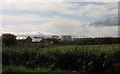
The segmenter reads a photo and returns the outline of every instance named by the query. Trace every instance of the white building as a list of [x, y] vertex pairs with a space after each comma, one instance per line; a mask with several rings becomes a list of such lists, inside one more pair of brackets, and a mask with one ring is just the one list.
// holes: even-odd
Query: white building
[[61, 36], [61, 41], [72, 41], [72, 39], [71, 35], [65, 35]]
[[44, 38], [42, 37], [38, 37], [34, 36], [36, 37], [32, 37], [32, 42], [34, 43], [38, 43]]

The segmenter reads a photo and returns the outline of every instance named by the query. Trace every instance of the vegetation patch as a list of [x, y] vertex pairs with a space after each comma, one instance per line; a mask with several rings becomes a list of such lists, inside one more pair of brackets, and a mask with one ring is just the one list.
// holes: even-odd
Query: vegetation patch
[[[10, 66], [8, 65], [17, 66], [21, 66], [21, 65], [25, 67], [25, 68], [29, 68], [33, 69], [36, 68], [40, 68], [44, 67], [51, 71], [55, 71], [57, 70], [64, 71], [64, 70], [72, 72], [73, 71], [79, 72], [100, 73], [106, 73], [104, 74], [111, 73], [119, 73], [120, 71], [120, 52], [119, 45], [115, 44], [113, 44], [111, 45], [76, 45], [72, 46], [74, 45], [56, 46], [51, 46], [43, 48], [38, 46], [35, 47], [31, 45], [18, 45], [14, 47], [9, 47], [3, 46], [3, 50], [2, 53], [3, 57], [2, 61], [4, 66]], [[5, 71], [7, 71], [7, 68], [9, 69], [9, 67], [6, 67], [2, 69]], [[8, 70], [10, 71], [14, 71], [15, 70]], [[23, 69], [22, 71], [24, 71]]]

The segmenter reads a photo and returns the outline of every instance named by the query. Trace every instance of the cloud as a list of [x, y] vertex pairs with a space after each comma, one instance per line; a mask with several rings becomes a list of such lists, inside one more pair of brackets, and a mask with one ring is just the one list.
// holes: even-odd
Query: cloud
[[119, 0], [99, 0], [102, 2], [119, 2]]
[[[34, 23], [29, 23], [29, 21], [36, 21], [36, 20], [41, 18], [34, 16], [30, 15], [32, 16], [26, 15], [29, 17], [19, 16], [20, 17], [14, 16], [6, 16], [8, 15], [4, 16], [4, 18], [3, 29], [1, 29], [5, 32], [10, 32], [8, 31], [13, 32], [18, 32], [16, 33], [23, 32], [37, 32], [35, 31], [40, 32], [55, 34], [66, 34], [70, 33], [69, 34], [76, 31], [76, 29], [80, 24], [81, 26], [81, 22], [76, 20], [63, 17], [59, 17], [57, 16], [53, 18], [50, 18], [48, 21], [41, 24], [37, 23], [36, 25], [36, 23], [32, 24]], [[21, 18], [26, 19], [24, 20], [26, 21], [21, 23], [17, 21], [21, 20], [20, 21], [23, 19]], [[28, 23], [24, 23], [27, 21], [28, 21]], [[5, 23], [8, 22], [10, 23]]]
[[[31, 9], [36, 10], [53, 10], [60, 11], [62, 8], [62, 10], [66, 9], [70, 6], [69, 3], [57, 3], [53, 2], [49, 3], [35, 2], [24, 2], [20, 3], [16, 2], [3, 2], [3, 8], [6, 9], [14, 8], [18, 9], [22, 9], [31, 10]], [[58, 8], [59, 8], [59, 9], [58, 10]]]
[[92, 2], [90, 1], [95, 2], [118, 2], [120, 0], [21, 0], [23, 1], [17, 0], [2, 0], [0, 1], [7, 2]]
[[[29, 15], [21, 15], [17, 16], [9, 15], [2, 15], [2, 25], [3, 27], [7, 27], [11, 25], [12, 26], [16, 26], [23, 25], [24, 27], [24, 24], [28, 24], [39, 25], [51, 19], [45, 16], [40, 15], [36, 15], [32, 14], [33, 15], [27, 14]], [[23, 27], [23, 29], [24, 29], [24, 28]]]
[[[98, 3], [91, 2], [87, 3], [64, 3], [58, 2], [60, 3], [53, 2], [49, 3], [33, 2], [24, 2], [20, 3], [16, 2], [4, 2], [2, 6], [4, 10], [5, 9], [6, 10], [10, 9], [14, 9], [18, 10], [17, 9], [25, 11], [25, 10], [28, 11], [26, 10], [39, 11], [45, 11], [52, 12], [50, 11], [64, 14], [71, 14], [81, 16], [81, 15], [85, 15], [94, 17], [103, 16], [107, 14], [111, 14], [115, 14], [118, 6], [115, 6], [118, 4], [116, 3], [101, 3], [101, 5]], [[108, 13], [109, 11], [109, 7], [113, 7], [114, 6], [115, 8], [109, 13]], [[84, 5], [85, 4], [87, 5]]]
[[[72, 36], [75, 37], [118, 37], [119, 35], [118, 34], [119, 32], [118, 31], [119, 29], [117, 28], [120, 28], [120, 26], [118, 27], [119, 26], [104, 26], [100, 27], [90, 26], [87, 27], [87, 25], [84, 25], [84, 27], [80, 27], [79, 31], [72, 33]], [[84, 30], [83, 31], [83, 29], [84, 29]], [[86, 30], [87, 30], [87, 31], [86, 32]]]
[[108, 7], [107, 9], [106, 5], [99, 5], [91, 3], [87, 4], [89, 5], [83, 6], [81, 11], [84, 11], [85, 15], [90, 16], [91, 16], [94, 17], [92, 16], [97, 17], [102, 16], [106, 14], [107, 12], [108, 14]]
[[[113, 17], [109, 17], [103, 20], [96, 21], [92, 23], [90, 23], [90, 25], [95, 26], [118, 26], [119, 25], [118, 22], [118, 16], [111, 16]], [[120, 22], [119, 21], [119, 23], [120, 23]]]
[[70, 34], [75, 37], [102, 37], [106, 36], [110, 37], [108, 36], [117, 37], [118, 35], [118, 26], [104, 26], [98, 27], [87, 25], [81, 23], [83, 22], [77, 22], [79, 21], [64, 18], [60, 17], [58, 17], [54, 18], [55, 19], [48, 21], [50, 22], [47, 22], [43, 25], [36, 25], [30, 24], [26, 24], [15, 26], [8, 25], [8, 27], [4, 27], [2, 28], [5, 34], [6, 32], [9, 33], [17, 34], [32, 35], [38, 35], [38, 32], [40, 32], [42, 36], [43, 35], [48, 36], [52, 34], [62, 35], [65, 34]]
[[119, 0], [64, 0], [67, 2], [119, 2]]
[[[53, 2], [49, 3], [29, 2], [20, 2], [22, 3], [14, 2], [4, 2], [2, 6], [4, 12], [9, 12], [7, 13], [3, 13], [2, 17], [3, 17], [2, 23], [3, 21], [3, 26], [2, 30], [5, 32], [24, 33], [30, 33], [34, 34], [34, 32], [41, 32], [47, 34], [59, 34], [59, 35], [64, 34], [79, 35], [80, 37], [84, 37], [93, 36], [91, 37], [100, 36], [116, 36], [117, 28], [116, 29], [116, 24], [114, 25], [112, 24], [116, 23], [116, 17], [112, 17], [113, 15], [117, 15], [117, 7], [115, 4], [117, 3], [99, 3], [95, 2], [81, 3], [61, 3]], [[82, 23], [87, 23], [92, 21], [94, 21], [96, 22], [94, 22], [89, 25], [87, 25]], [[105, 19], [105, 17], [108, 17], [108, 16], [110, 17]], [[95, 27], [97, 26], [102, 26], [100, 27]], [[30, 12], [31, 13], [26, 13], [26, 12]], [[102, 19], [100, 22], [99, 20]], [[94, 20], [98, 20], [99, 21], [97, 21]], [[35, 12], [37, 13], [32, 13]], [[42, 12], [44, 13], [41, 13]], [[112, 26], [114, 27], [111, 27]]]
[[9, 15], [2, 15], [3, 22], [4, 20], [8, 22], [9, 21], [15, 22], [16, 21], [37, 21], [44, 20], [48, 20], [48, 17], [42, 16], [40, 14], [40, 16], [32, 14], [33, 15], [28, 14], [30, 15], [21, 15], [17, 16]]
[[0, 0], [3, 2], [63, 2], [65, 0], [21, 0], [23, 1], [17, 0]]
[[30, 24], [24, 24], [22, 25], [18, 24], [17, 26], [13, 25], [8, 25], [4, 27], [2, 27], [3, 32], [10, 32], [8, 31], [13, 32], [30, 32], [39, 30], [39, 27], [41, 26], [38, 26]]
[[49, 21], [49, 22], [42, 25], [42, 31], [48, 32], [49, 30], [50, 33], [57, 34], [71, 34], [71, 33], [76, 31], [79, 26], [80, 24], [81, 26], [81, 22], [79, 21], [78, 21], [71, 19], [61, 17], [57, 17], [53, 19]]
[[111, 37], [109, 36], [114, 37], [118, 37], [118, 26], [109, 26], [105, 27], [107, 26], [101, 27], [97, 27], [91, 26], [89, 29], [89, 33], [86, 35], [93, 37]]

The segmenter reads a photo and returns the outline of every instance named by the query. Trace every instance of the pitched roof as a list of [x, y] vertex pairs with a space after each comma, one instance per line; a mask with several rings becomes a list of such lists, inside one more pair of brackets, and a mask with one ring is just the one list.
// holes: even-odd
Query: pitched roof
[[36, 37], [32, 36], [18, 36], [15, 38], [18, 40], [25, 40], [29, 37], [32, 39], [32, 42], [39, 42], [44, 38], [42, 37], [38, 37], [34, 36]]
[[17, 36], [16, 39], [19, 40], [24, 40], [28, 38], [28, 36]]
[[32, 42], [40, 42], [43, 38], [44, 37], [32, 37]]

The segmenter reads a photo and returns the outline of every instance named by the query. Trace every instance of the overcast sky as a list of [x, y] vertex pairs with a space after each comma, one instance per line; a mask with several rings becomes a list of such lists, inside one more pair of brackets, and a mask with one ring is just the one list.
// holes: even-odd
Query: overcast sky
[[[96, 2], [99, 0], [91, 0], [94, 2], [87, 2], [89, 0], [87, 0], [84, 2], [68, 2], [68, 0], [58, 0], [64, 2], [29, 2], [33, 0], [31, 0], [28, 2], [25, 0], [27, 2], [17, 2], [17, 0], [12, 0], [14, 2], [7, 2], [7, 1], [11, 1], [9, 0], [3, 0], [6, 1], [1, 4], [0, 3], [0, 7], [2, 7], [2, 28], [2, 32], [5, 33], [23, 34], [27, 33], [32, 34], [38, 34], [38, 32], [44, 34], [58, 34], [56, 35], [70, 34], [75, 37], [99, 37], [110, 36], [117, 37], [118, 35], [118, 3], [114, 1], [119, 1], [117, 0], [100, 0], [103, 1], [105, 2]], [[44, 0], [46, 1], [56, 1], [54, 0]], [[112, 2], [107, 2], [107, 1], [111, 1]], [[37, 1], [39, 0], [35, 0]]]

